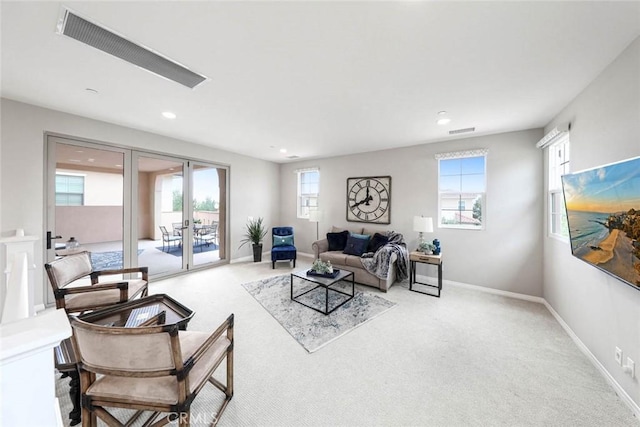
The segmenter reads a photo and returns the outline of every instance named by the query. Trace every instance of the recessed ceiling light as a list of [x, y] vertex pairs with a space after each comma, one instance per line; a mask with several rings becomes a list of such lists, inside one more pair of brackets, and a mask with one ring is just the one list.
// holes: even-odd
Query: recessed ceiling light
[[280, 151], [282, 153], [286, 153], [287, 151], [287, 149], [285, 148], [281, 148]]
[[167, 111], [166, 111], [162, 113], [162, 116], [168, 119], [175, 119], [177, 117], [175, 113]]
[[443, 125], [447, 124], [452, 120], [448, 118], [440, 118], [442, 119], [438, 119], [437, 122], [438, 125]]
[[448, 113], [447, 112], [443, 110], [441, 111], [440, 111], [436, 114], [440, 115], [444, 115]]

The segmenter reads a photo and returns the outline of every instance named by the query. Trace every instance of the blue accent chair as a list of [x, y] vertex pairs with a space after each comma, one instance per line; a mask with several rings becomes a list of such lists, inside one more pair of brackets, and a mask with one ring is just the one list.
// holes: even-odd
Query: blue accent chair
[[275, 262], [285, 260], [289, 261], [293, 259], [293, 266], [295, 269], [297, 255], [297, 251], [294, 245], [294, 236], [293, 227], [272, 227], [272, 248], [271, 253], [272, 269], [275, 269]]

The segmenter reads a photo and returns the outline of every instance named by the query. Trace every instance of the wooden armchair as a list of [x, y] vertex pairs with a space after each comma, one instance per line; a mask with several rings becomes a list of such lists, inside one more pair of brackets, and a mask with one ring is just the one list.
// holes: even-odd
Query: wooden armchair
[[[71, 317], [71, 325], [74, 331], [72, 339], [79, 366], [82, 401], [82, 416], [83, 426], [96, 426], [98, 417], [110, 426], [129, 425], [146, 411], [153, 411], [143, 425], [161, 426], [170, 423], [182, 426], [190, 426], [190, 404], [208, 381], [225, 393], [218, 412], [214, 414], [212, 425], [217, 423], [233, 395], [233, 352], [234, 344], [233, 329], [234, 317], [232, 313], [212, 334], [190, 331], [179, 331], [178, 325], [163, 325], [127, 328], [102, 326], [85, 322], [75, 317]], [[105, 408], [123, 408], [137, 410], [133, 417], [123, 423]], [[213, 378], [213, 374], [226, 356], [226, 386]], [[154, 422], [162, 412], [163, 417]]]
[[[143, 267], [109, 270], [93, 271], [89, 252], [80, 252], [80, 253], [63, 257], [44, 265], [53, 291], [56, 303], [56, 308], [65, 310], [68, 314], [75, 313], [80, 313], [125, 302], [138, 296], [145, 297], [148, 293], [148, 267]], [[107, 281], [103, 280], [108, 276], [131, 274], [138, 273], [139, 278], [129, 279], [122, 279]], [[72, 283], [86, 277], [90, 277], [90, 285], [79, 285]]]

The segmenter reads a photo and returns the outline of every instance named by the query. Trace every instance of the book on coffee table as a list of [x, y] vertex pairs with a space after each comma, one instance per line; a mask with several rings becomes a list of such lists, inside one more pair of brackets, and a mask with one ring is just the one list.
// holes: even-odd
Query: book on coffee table
[[158, 304], [137, 308], [132, 310], [124, 327], [136, 327], [146, 322], [155, 316], [159, 314], [160, 305]]

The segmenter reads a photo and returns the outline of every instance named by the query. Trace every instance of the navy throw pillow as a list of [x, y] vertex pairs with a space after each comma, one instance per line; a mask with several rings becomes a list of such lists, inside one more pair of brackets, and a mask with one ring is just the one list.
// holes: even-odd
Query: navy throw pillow
[[388, 237], [379, 233], [375, 233], [369, 243], [368, 250], [368, 252], [375, 252], [380, 248], [387, 244], [389, 240]]
[[346, 245], [349, 232], [345, 230], [345, 231], [333, 233], [327, 233], [328, 247], [328, 251], [343, 251]]
[[343, 251], [343, 253], [360, 257], [366, 251], [368, 246], [369, 240], [368, 235], [366, 239], [356, 237], [350, 234], [347, 239], [346, 245]]

